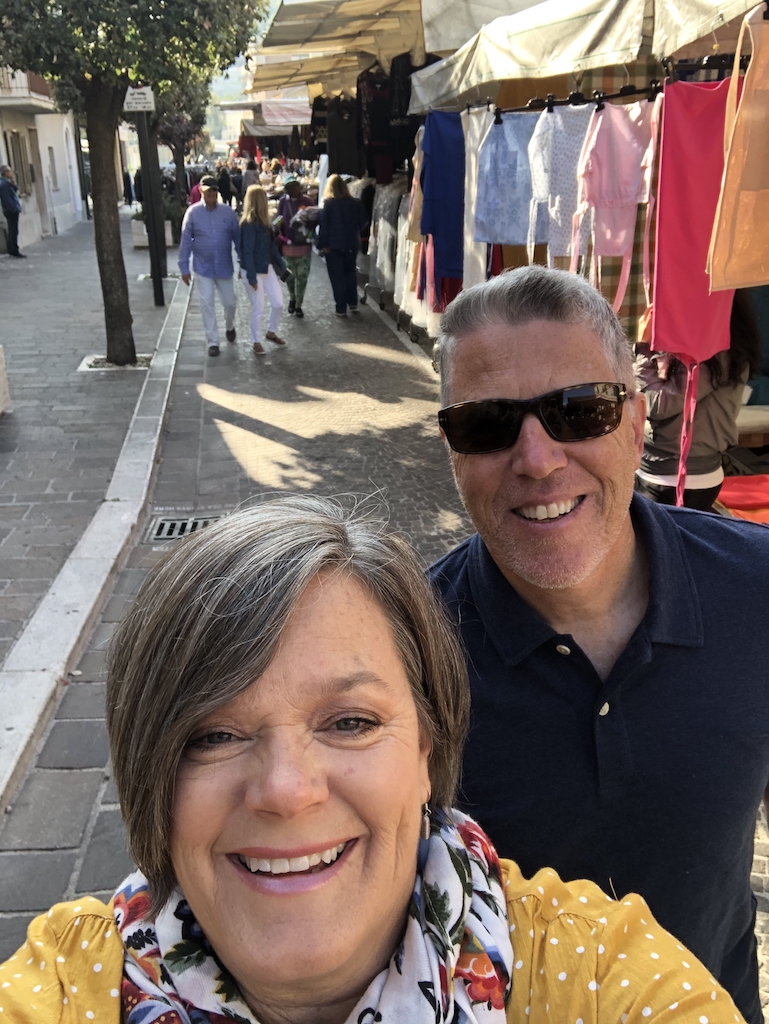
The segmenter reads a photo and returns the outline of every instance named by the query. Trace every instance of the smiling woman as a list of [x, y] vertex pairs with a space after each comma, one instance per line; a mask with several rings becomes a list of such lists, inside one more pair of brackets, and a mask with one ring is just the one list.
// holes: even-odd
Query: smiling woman
[[348, 515], [335, 503], [308, 497], [280, 499], [233, 515], [184, 542], [153, 569], [113, 642], [108, 688], [108, 722], [115, 776], [137, 870], [123, 882], [107, 906], [92, 898], [58, 906], [31, 923], [26, 945], [0, 969], [0, 1013], [15, 1024], [93, 1020], [131, 1024], [282, 1024], [502, 1024], [503, 1020], [635, 1024], [651, 1017], [705, 1024], [740, 1021], [731, 1001], [696, 960], [659, 927], [639, 896], [616, 903], [589, 882], [564, 883], [548, 868], [526, 881], [514, 863], [501, 861], [479, 826], [453, 806], [468, 712], [465, 664], [451, 628], [409, 545], [359, 515]]

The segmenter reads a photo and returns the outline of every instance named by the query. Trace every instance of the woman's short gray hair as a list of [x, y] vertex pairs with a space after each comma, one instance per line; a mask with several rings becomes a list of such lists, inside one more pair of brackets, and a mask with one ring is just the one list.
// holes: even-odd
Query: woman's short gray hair
[[441, 317], [441, 334], [437, 352], [441, 383], [441, 400], [443, 405], [449, 404], [451, 360], [458, 341], [488, 324], [522, 325], [537, 320], [585, 324], [598, 336], [617, 382], [625, 383], [629, 393], [634, 393], [635, 389], [631, 346], [613, 309], [600, 293], [583, 277], [566, 271], [532, 265], [508, 271], [484, 283], [473, 286], [462, 292], [452, 301]]
[[378, 601], [389, 620], [414, 696], [420, 725], [431, 748], [428, 763], [434, 805], [449, 808], [454, 799], [469, 713], [469, 689], [465, 664], [452, 624], [429, 584], [413, 548], [362, 511], [347, 512], [338, 502], [310, 496], [283, 497], [233, 514], [181, 543], [150, 571], [133, 606], [114, 635], [110, 652], [107, 687], [107, 720], [116, 785], [134, 859], [149, 880], [155, 910], [167, 900], [176, 881], [169, 854], [175, 779], [185, 747], [200, 721], [247, 690], [263, 674], [274, 657], [289, 616], [308, 584], [321, 572], [339, 572], [357, 580]]

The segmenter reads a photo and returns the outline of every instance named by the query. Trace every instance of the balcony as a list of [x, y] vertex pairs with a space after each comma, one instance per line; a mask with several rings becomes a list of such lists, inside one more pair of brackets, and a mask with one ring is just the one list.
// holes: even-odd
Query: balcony
[[55, 107], [47, 82], [38, 74], [15, 71], [5, 68], [0, 68], [0, 111], [8, 109], [23, 113], [36, 114], [55, 111]]

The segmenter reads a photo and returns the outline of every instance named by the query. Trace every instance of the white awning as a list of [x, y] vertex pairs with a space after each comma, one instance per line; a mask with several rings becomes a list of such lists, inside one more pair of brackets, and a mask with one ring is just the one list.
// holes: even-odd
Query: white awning
[[501, 16], [511, 15], [543, 2], [543, 0], [464, 0], [460, 3], [455, 0], [422, 0], [421, 4], [425, 46], [426, 52], [436, 54], [448, 54], [458, 49], [484, 26]]
[[357, 55], [333, 54], [318, 54], [309, 56], [300, 56], [293, 59], [270, 59], [261, 64], [261, 54], [260, 61], [254, 69], [251, 88], [251, 92], [300, 85], [309, 85], [320, 82], [337, 91], [344, 89], [354, 90], [358, 75], [369, 67], [375, 62], [375, 58], [370, 55], [366, 58]]
[[[548, 0], [512, 16], [499, 18], [486, 26], [454, 54], [412, 75], [411, 114], [421, 114], [438, 107], [456, 108], [469, 101], [494, 96], [501, 82], [512, 79], [550, 77], [628, 63], [649, 52], [660, 58], [676, 55], [694, 56], [712, 52], [713, 33], [724, 50], [736, 32], [742, 15], [757, 4], [752, 0], [602, 0]], [[728, 25], [737, 18], [737, 25]]]
[[289, 55], [332, 54], [353, 56], [359, 54], [370, 54], [386, 71], [393, 56], [409, 51], [415, 64], [422, 64], [424, 59], [424, 44], [420, 0], [282, 0], [260, 44], [257, 54], [284, 54]]
[[241, 136], [253, 136], [262, 138], [280, 136], [291, 136], [291, 126], [286, 126], [268, 125], [260, 118], [254, 119], [245, 119], [241, 120], [240, 131]]

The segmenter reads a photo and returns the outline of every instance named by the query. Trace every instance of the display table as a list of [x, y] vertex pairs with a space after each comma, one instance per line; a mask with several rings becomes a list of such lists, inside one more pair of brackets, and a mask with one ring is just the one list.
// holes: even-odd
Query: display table
[[746, 405], [741, 407], [740, 411], [737, 417], [737, 424], [739, 436], [738, 444], [742, 447], [753, 448], [762, 447], [769, 444], [769, 405]]

